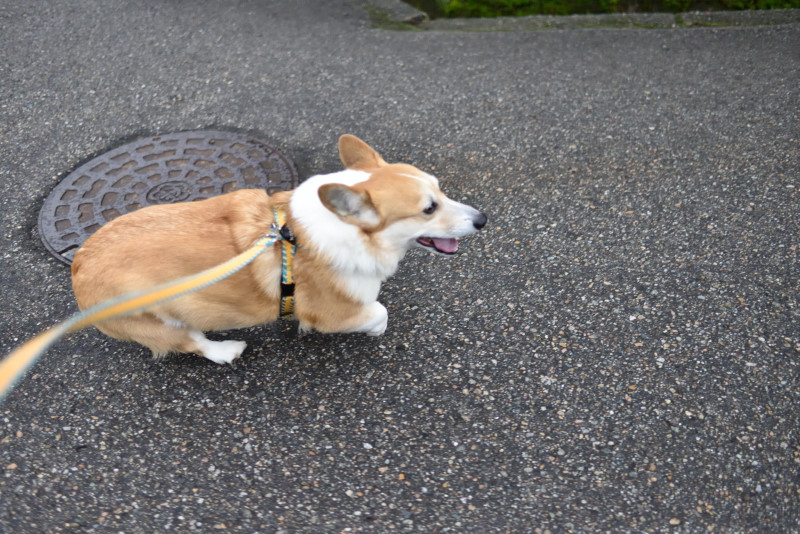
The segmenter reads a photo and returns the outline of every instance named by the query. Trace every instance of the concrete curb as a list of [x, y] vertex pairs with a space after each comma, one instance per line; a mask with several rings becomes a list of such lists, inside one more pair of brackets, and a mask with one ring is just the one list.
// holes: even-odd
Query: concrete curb
[[667, 28], [697, 26], [746, 26], [800, 23], [800, 9], [747, 11], [687, 12], [674, 14], [670, 13], [629, 13], [586, 15], [556, 16], [543, 15], [519, 17], [504, 17], [477, 19], [440, 19], [430, 20], [425, 13], [400, 0], [359, 0], [362, 6], [373, 14], [377, 26], [404, 24], [426, 30], [439, 31], [518, 31], [548, 29], [571, 29], [597, 27], [640, 28]]
[[425, 22], [429, 19], [427, 14], [400, 0], [356, 0], [361, 7], [368, 11], [378, 25], [382, 23], [419, 25]]

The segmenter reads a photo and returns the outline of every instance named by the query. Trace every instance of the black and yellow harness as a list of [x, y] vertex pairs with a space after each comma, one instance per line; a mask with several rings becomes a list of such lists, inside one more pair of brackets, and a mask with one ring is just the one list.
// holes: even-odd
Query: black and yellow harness
[[274, 220], [269, 233], [260, 238], [248, 249], [228, 261], [194, 275], [161, 285], [146, 291], [133, 292], [101, 303], [79, 313], [38, 335], [13, 351], [0, 364], [0, 401], [32, 364], [53, 344], [64, 335], [104, 321], [142, 311], [154, 305], [186, 295], [219, 282], [241, 270], [277, 242], [282, 244], [282, 266], [280, 316], [285, 319], [293, 315], [295, 298], [294, 291], [293, 260], [297, 246], [294, 235], [286, 223], [286, 212], [280, 208], [273, 211]]
[[286, 223], [286, 211], [275, 209], [274, 214], [275, 223], [277, 231], [281, 238], [282, 257], [281, 292], [280, 314], [281, 318], [287, 318], [293, 316], [295, 300], [295, 286], [293, 272], [293, 261], [297, 246], [295, 238], [291, 230]]

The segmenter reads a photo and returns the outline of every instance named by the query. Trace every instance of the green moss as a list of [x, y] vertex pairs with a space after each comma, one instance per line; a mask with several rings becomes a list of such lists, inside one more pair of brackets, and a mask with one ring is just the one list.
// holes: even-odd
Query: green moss
[[688, 11], [777, 9], [800, 8], [800, 0], [405, 0], [410, 4], [427, 13], [432, 18], [444, 17], [451, 18], [488, 18], [500, 16], [553, 15], [619, 13], [638, 12], [642, 13], [659, 12], [669, 12], [676, 13]]

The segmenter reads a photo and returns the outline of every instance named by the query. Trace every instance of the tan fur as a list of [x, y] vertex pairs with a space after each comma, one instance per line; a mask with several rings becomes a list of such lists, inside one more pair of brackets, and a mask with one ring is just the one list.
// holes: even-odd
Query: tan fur
[[[300, 244], [294, 260], [295, 294], [295, 315], [302, 327], [327, 332], [367, 331], [363, 324], [382, 319], [385, 329], [385, 309], [376, 302], [366, 303], [354, 297], [338, 274], [332, 270], [329, 259], [318, 252], [302, 225], [296, 223], [289, 205], [294, 192], [282, 192], [269, 197], [263, 190], [241, 190], [203, 201], [148, 207], [113, 220], [96, 232], [76, 254], [72, 266], [73, 288], [80, 308], [85, 309], [125, 293], [150, 289], [157, 285], [194, 274], [226, 261], [250, 247], [257, 239], [270, 232], [274, 206], [286, 210], [288, 223]], [[172, 352], [192, 352], [208, 356], [204, 343], [216, 343], [193, 337], [192, 332], [248, 327], [278, 319], [280, 296], [281, 246], [273, 246], [238, 273], [210, 287], [131, 316], [109, 320], [97, 326], [101, 331], [115, 338], [135, 341], [149, 347], [157, 356]], [[351, 188], [363, 195], [365, 206], [378, 214], [377, 224], [362, 224], [365, 241], [375, 239], [376, 255], [383, 245], [377, 232], [398, 220], [420, 217], [421, 196], [419, 181], [401, 174], [426, 175], [409, 165], [389, 165], [363, 141], [351, 136], [342, 136], [339, 147], [341, 158], [347, 168], [371, 171], [370, 179]], [[383, 333], [378, 323], [375, 333]]]

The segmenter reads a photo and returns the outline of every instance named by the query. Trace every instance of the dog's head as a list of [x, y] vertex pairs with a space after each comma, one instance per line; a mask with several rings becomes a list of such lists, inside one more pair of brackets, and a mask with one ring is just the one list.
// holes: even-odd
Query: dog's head
[[372, 239], [378, 240], [384, 244], [406, 250], [414, 245], [443, 254], [454, 254], [458, 248], [458, 238], [479, 230], [485, 226], [487, 219], [484, 214], [473, 208], [450, 199], [440, 190], [438, 179], [410, 165], [386, 163], [378, 153], [363, 141], [351, 135], [343, 135], [339, 141], [340, 158], [347, 169], [369, 173], [366, 180], [350, 185], [331, 183], [320, 186], [318, 193], [323, 205], [345, 222], [356, 226]]

